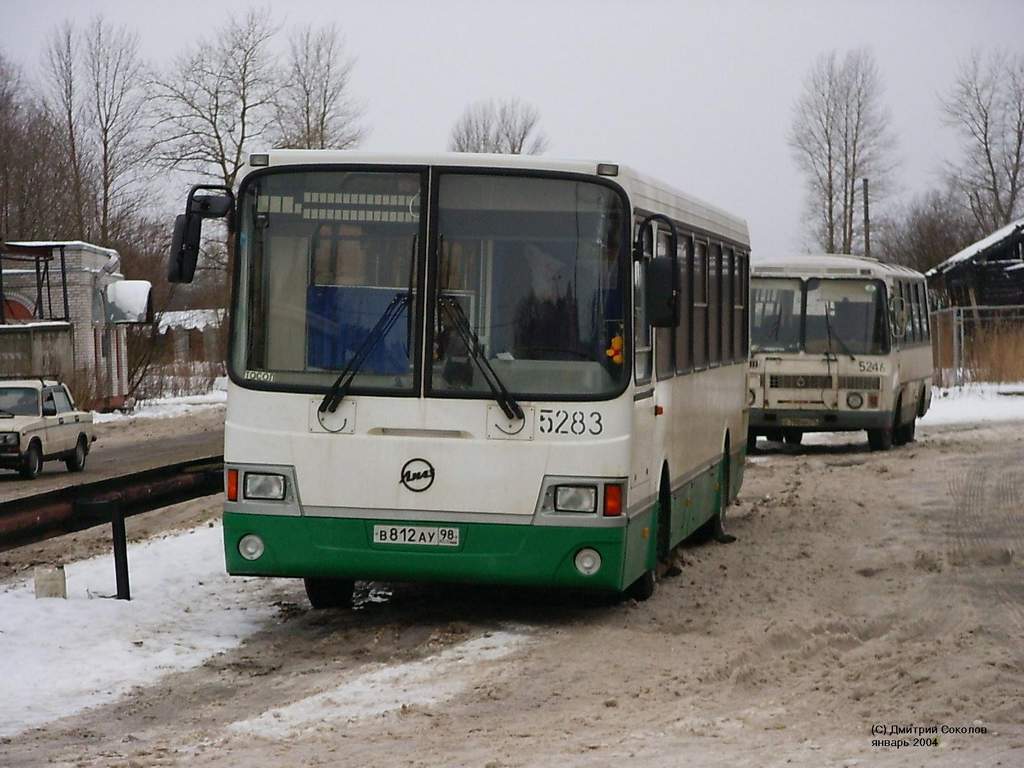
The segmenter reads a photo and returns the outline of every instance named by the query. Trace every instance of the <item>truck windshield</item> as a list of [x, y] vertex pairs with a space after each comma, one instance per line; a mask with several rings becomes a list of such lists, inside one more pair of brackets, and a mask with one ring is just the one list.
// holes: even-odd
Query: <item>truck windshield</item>
[[[438, 223], [439, 238], [437, 284], [442, 295], [459, 303], [486, 360], [513, 396], [605, 396], [622, 390], [625, 382], [623, 367], [607, 354], [615, 337], [624, 337], [625, 272], [622, 246], [625, 212], [620, 195], [604, 185], [565, 179], [449, 173], [440, 177]], [[489, 394], [486, 378], [472, 365], [463, 341], [453, 331], [451, 317], [435, 309], [433, 318], [434, 356], [429, 372], [430, 392]]]
[[800, 349], [802, 286], [800, 279], [754, 278], [751, 282], [751, 347], [753, 352], [796, 352]]
[[20, 416], [40, 416], [39, 391], [33, 388], [11, 387], [2, 387], [0, 391], [0, 418], [7, 415]]
[[808, 353], [886, 354], [884, 291], [881, 282], [869, 280], [824, 279], [811, 278], [807, 282], [805, 336], [804, 350]]
[[[247, 181], [240, 196], [239, 262], [231, 356], [233, 372], [239, 378], [266, 386], [329, 391], [343, 371], [352, 382], [340, 391], [411, 395], [419, 391], [419, 372], [424, 369], [428, 394], [493, 397], [495, 389], [506, 388], [510, 396], [609, 396], [625, 386], [624, 355], [607, 354], [615, 338], [625, 339], [625, 260], [628, 216], [623, 195], [603, 184], [560, 178], [445, 172], [435, 176], [436, 228], [428, 255], [425, 239], [427, 173], [377, 170], [274, 171]], [[425, 273], [434, 296], [423, 302], [417, 287]], [[390, 307], [397, 307], [383, 329], [373, 330]], [[488, 383], [487, 368], [501, 384]], [[426, 327], [426, 343], [420, 342], [420, 330]]]

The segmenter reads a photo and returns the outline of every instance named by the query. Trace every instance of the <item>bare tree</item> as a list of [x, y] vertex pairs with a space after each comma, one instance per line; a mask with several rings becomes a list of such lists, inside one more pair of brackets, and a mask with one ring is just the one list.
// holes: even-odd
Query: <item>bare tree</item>
[[349, 96], [349, 82], [355, 60], [345, 56], [343, 41], [335, 25], [314, 30], [311, 24], [294, 31], [290, 37], [286, 76], [275, 100], [276, 145], [280, 147], [310, 149], [346, 149], [357, 145], [366, 133], [359, 123], [363, 109]]
[[275, 59], [269, 45], [276, 31], [267, 9], [251, 9], [241, 18], [231, 17], [212, 40], [205, 40], [176, 59], [171, 69], [153, 81], [157, 161], [165, 168], [186, 170], [213, 178], [228, 187], [232, 186], [251, 146], [267, 136], [273, 120], [273, 94], [278, 84]]
[[517, 154], [542, 154], [548, 147], [547, 137], [539, 128], [539, 111], [532, 105], [524, 103], [517, 99], [508, 99], [497, 103], [493, 100], [479, 101], [469, 105], [451, 130], [448, 149], [458, 152], [471, 152]]
[[70, 176], [74, 202], [75, 238], [90, 239], [90, 233], [87, 227], [87, 201], [86, 180], [88, 163], [83, 150], [82, 126], [84, 108], [79, 88], [80, 80], [77, 63], [76, 34], [70, 22], [65, 21], [53, 31], [46, 51], [45, 62], [45, 72], [51, 90], [50, 103], [54, 113], [60, 117], [65, 135], [64, 143], [68, 154]]
[[128, 189], [144, 155], [140, 150], [139, 132], [143, 101], [143, 64], [138, 54], [138, 35], [123, 27], [113, 28], [101, 17], [95, 17], [87, 29], [85, 46], [89, 96], [89, 133], [93, 136], [97, 155], [99, 190], [99, 237], [106, 244], [112, 237], [112, 217], [124, 214], [131, 205]]
[[862, 240], [861, 198], [861, 177], [871, 177], [873, 198], [883, 193], [892, 167], [890, 157], [894, 142], [889, 127], [889, 114], [882, 103], [882, 86], [876, 63], [870, 51], [862, 49], [848, 52], [841, 62], [834, 51], [818, 57], [804, 81], [803, 91], [795, 106], [789, 142], [797, 163], [806, 180], [809, 218], [813, 234], [820, 247], [829, 252], [852, 253]]
[[950, 169], [950, 177], [964, 196], [976, 222], [986, 232], [1002, 227], [1021, 215], [1024, 153], [1024, 55], [993, 51], [986, 61], [978, 52], [961, 64], [955, 83], [943, 102], [947, 122], [957, 130], [963, 142], [963, 158], [960, 164]]
[[876, 240], [881, 260], [908, 266], [924, 273], [984, 235], [972, 217], [961, 203], [959, 191], [953, 187], [930, 191], [908, 203], [899, 210], [873, 223], [873, 247]]

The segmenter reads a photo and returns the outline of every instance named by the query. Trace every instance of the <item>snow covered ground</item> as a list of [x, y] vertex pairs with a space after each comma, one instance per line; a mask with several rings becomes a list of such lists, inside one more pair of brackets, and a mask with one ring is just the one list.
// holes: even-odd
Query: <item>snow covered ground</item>
[[124, 421], [137, 418], [166, 418], [182, 416], [202, 410], [225, 407], [227, 400], [226, 387], [215, 384], [214, 388], [209, 392], [202, 394], [163, 398], [139, 402], [133, 411], [129, 413], [116, 412], [108, 413], [94, 413], [94, 423], [98, 424]]
[[918, 424], [929, 426], [1024, 420], [1024, 384], [977, 384], [958, 388], [942, 389], [934, 388], [930, 410]]
[[0, 738], [92, 706], [111, 702], [134, 686], [153, 682], [166, 673], [193, 668], [216, 653], [230, 649], [272, 621], [276, 615], [270, 593], [277, 582], [228, 577], [224, 570], [221, 527], [217, 525], [129, 546], [132, 601], [101, 598], [115, 592], [113, 556], [99, 557], [66, 565], [68, 599], [35, 599], [33, 581], [10, 585], [0, 593]]

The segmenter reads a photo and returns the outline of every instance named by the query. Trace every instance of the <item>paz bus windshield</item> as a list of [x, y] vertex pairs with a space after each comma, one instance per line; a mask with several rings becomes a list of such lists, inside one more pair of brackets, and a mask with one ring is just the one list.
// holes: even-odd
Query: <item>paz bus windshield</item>
[[884, 286], [880, 281], [857, 279], [827, 279], [759, 278], [751, 280], [752, 322], [752, 349], [756, 352], [793, 352], [878, 355], [888, 353], [887, 343]]
[[[437, 201], [436, 230], [426, 245], [428, 211], [426, 171], [372, 170], [274, 171], [248, 179], [240, 195], [240, 245], [231, 359], [236, 377], [265, 386], [317, 392], [326, 390], [355, 357], [359, 362], [351, 392], [418, 395], [422, 373], [428, 395], [491, 397], [480, 356], [514, 396], [608, 397], [624, 389], [628, 373], [606, 353], [615, 337], [625, 338], [625, 248], [627, 216], [623, 196], [609, 186], [575, 179], [459, 172], [438, 173], [432, 183]], [[432, 296], [419, 295], [425, 279]]]

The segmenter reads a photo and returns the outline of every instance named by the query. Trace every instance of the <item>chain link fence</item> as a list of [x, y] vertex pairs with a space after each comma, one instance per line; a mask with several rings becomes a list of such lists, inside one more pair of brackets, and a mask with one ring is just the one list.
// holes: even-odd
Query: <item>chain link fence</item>
[[956, 307], [934, 311], [931, 315], [931, 335], [935, 371], [934, 380], [937, 385], [947, 387], [981, 382], [1000, 383], [1024, 382], [1024, 305], [998, 306]]

